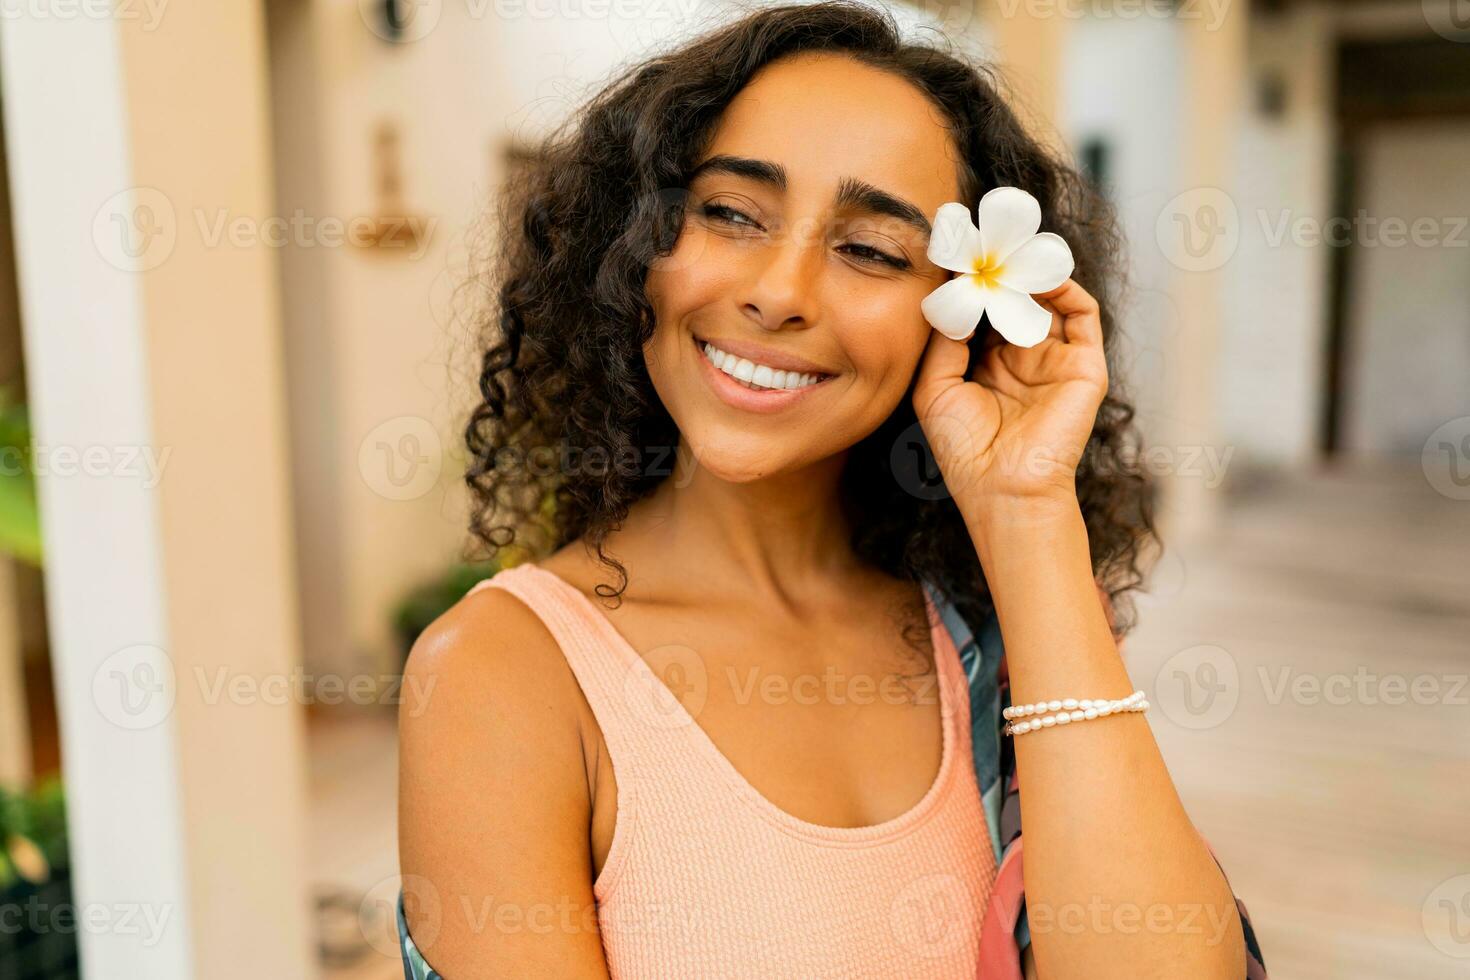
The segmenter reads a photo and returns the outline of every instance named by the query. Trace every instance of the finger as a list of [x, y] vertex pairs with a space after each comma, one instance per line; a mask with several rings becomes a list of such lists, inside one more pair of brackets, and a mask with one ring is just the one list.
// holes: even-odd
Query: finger
[[1006, 363], [1005, 352], [1020, 350], [1012, 345], [1005, 345], [999, 348], [991, 348], [980, 360], [971, 375], [971, 380], [989, 389], [1012, 398], [1020, 399], [1024, 394], [1026, 387], [1014, 370]]
[[1060, 327], [1065, 342], [1086, 346], [1102, 347], [1103, 343], [1099, 306], [1095, 298], [1071, 278], [1055, 289], [1044, 293], [1034, 294], [1036, 300], [1056, 313], [1062, 321], [1059, 325], [1054, 322], [1054, 329]]
[[1067, 330], [1065, 317], [1043, 303], [1042, 305], [1052, 312], [1051, 323], [1046, 340], [1055, 340], [1063, 343], [1067, 342]]
[[932, 329], [917, 371], [913, 398], [916, 412], [922, 418], [935, 397], [957, 384], [963, 384], [970, 357], [968, 343], [951, 339]]
[[1020, 377], [1031, 378], [1053, 357], [1055, 349], [1066, 344], [1066, 319], [1045, 303], [1037, 301], [1037, 305], [1049, 316], [1048, 333], [1031, 346], [1021, 346], [1003, 341], [993, 346], [998, 349], [997, 355], [1011, 372]]

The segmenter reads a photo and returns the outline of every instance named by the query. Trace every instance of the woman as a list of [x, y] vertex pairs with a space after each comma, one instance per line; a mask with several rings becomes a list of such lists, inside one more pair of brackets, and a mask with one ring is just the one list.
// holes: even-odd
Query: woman
[[[1115, 460], [1130, 444], [1130, 408], [1108, 390], [1106, 359], [1117, 248], [1109, 215], [1077, 175], [1028, 136], [985, 74], [942, 52], [902, 42], [889, 18], [842, 2], [765, 10], [628, 72], [579, 112], [526, 181], [505, 235], [500, 298], [468, 437], [475, 531], [493, 554], [509, 546], [543, 556], [499, 572], [438, 620], [416, 645], [407, 668], [435, 693], [402, 719], [400, 846], [405, 895], [400, 917], [408, 975], [523, 977], [1219, 977], [1247, 976], [1247, 938], [1228, 883], [1176, 796], [1132, 691], [1111, 626], [1112, 600], [1138, 583], [1137, 557], [1152, 535], [1145, 485]], [[1040, 201], [1040, 225], [1072, 246], [1074, 277], [1037, 295], [1046, 339], [1022, 348], [999, 337], [997, 308], [962, 343], [932, 329], [921, 307], [953, 271], [931, 261], [941, 207], [1016, 187]], [[1000, 707], [1073, 697], [1111, 706], [1104, 716], [1002, 737]], [[1025, 793], [1024, 916], [1014, 800]]]

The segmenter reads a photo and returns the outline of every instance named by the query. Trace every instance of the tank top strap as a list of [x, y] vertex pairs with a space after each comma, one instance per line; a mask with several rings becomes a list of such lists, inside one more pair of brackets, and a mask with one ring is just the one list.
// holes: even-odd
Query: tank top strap
[[[690, 716], [665, 683], [580, 590], [553, 573], [528, 562], [501, 571], [474, 586], [468, 595], [484, 588], [500, 588], [513, 594], [538, 616], [560, 648], [592, 710], [613, 757], [625, 766], [639, 767], [639, 758], [667, 756], [678, 745], [669, 735], [693, 723]], [[645, 655], [672, 685], [680, 686], [703, 677], [703, 665], [692, 649], [669, 644]]]

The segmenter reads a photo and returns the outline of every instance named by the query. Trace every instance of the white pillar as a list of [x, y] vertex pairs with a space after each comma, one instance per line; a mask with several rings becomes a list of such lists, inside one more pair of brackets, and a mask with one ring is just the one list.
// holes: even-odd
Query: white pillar
[[[260, 683], [289, 679], [297, 658], [275, 256], [268, 247], [211, 240], [205, 227], [222, 213], [257, 223], [272, 210], [263, 28], [258, 0], [211, 0], [207, 3], [122, 5], [97, 15], [96, 5], [21, 5], [0, 23], [0, 62], [34, 438], [44, 463], [39, 483], [51, 628], [78, 915], [112, 916], [113, 928], [78, 930], [86, 976], [161, 978], [307, 978], [315, 973], [304, 862], [304, 767], [301, 704], [259, 697]], [[215, 686], [244, 676], [244, 687]]]

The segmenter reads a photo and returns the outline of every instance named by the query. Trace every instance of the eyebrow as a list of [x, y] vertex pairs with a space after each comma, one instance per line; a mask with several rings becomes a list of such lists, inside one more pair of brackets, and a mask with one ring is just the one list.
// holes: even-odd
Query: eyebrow
[[[931, 224], [916, 206], [865, 181], [850, 177], [843, 177], [839, 182], [835, 203], [838, 208], [849, 208], [873, 214], [892, 217], [911, 225], [927, 237], [932, 234]], [[685, 183], [690, 183], [703, 174], [718, 173], [747, 178], [769, 185], [782, 193], [788, 188], [788, 178], [784, 166], [775, 162], [726, 154], [717, 154], [706, 159], [689, 173]]]

